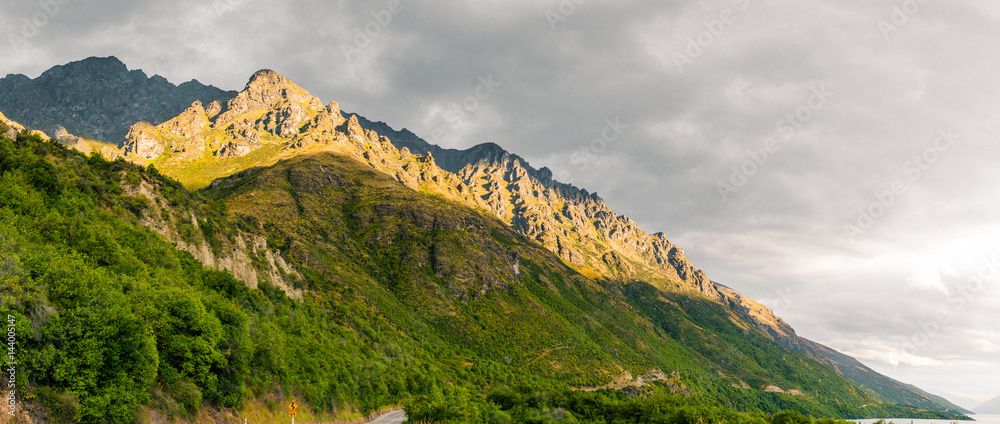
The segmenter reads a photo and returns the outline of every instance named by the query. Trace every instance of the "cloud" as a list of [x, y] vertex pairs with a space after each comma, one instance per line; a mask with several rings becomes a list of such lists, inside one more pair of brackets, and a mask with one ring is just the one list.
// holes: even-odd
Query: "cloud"
[[890, 346], [883, 346], [880, 348], [858, 349], [844, 351], [844, 353], [862, 361], [872, 361], [893, 366], [903, 365], [913, 367], [942, 367], [946, 365], [942, 362], [934, 359], [913, 354], [895, 348]]
[[[891, 18], [894, 2], [807, 0], [750, 0], [585, 2], [570, 8], [557, 1], [401, 2], [394, 13], [390, 1], [363, 2], [355, 0], [265, 2], [261, 0], [161, 1], [59, 0], [60, 7], [20, 46], [8, 42], [34, 15], [46, 12], [38, 2], [8, 2], [0, 7], [0, 46], [5, 72], [35, 76], [50, 66], [90, 56], [116, 55], [131, 67], [162, 75], [176, 84], [193, 78], [227, 89], [240, 89], [252, 72], [265, 67], [282, 72], [326, 101], [337, 100], [344, 109], [411, 130], [448, 147], [465, 147], [491, 140], [578, 185], [599, 193], [614, 209], [632, 217], [650, 232], [663, 231], [712, 277], [772, 306], [784, 305], [781, 315], [805, 336], [855, 354], [893, 376], [956, 391], [989, 393], [987, 377], [970, 363], [997, 370], [995, 324], [1000, 318], [1000, 292], [996, 279], [983, 281], [983, 289], [954, 308], [959, 289], [980, 271], [983, 259], [1000, 250], [1000, 229], [997, 225], [995, 157], [1000, 156], [999, 58], [992, 47], [1000, 32], [1000, 4], [986, 0], [929, 1], [886, 38], [879, 21]], [[835, 93], [772, 152], [736, 192], [723, 199], [717, 187], [779, 131], [780, 122], [804, 106], [817, 85]], [[903, 349], [941, 309], [953, 313], [917, 350]], [[613, 142], [593, 147], [610, 119], [627, 125]], [[927, 153], [943, 129], [961, 134], [952, 147]], [[483, 77], [502, 83], [486, 99], [475, 96]], [[870, 222], [853, 240], [844, 228]], [[903, 189], [888, 202], [883, 199], [898, 181]], [[677, 54], [690, 59], [679, 70]]]

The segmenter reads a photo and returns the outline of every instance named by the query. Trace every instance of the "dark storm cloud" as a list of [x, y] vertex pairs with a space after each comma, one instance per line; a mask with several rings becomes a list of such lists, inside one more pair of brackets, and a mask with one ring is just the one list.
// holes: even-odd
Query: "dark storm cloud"
[[[615, 209], [634, 218], [649, 232], [663, 231], [712, 277], [776, 308], [803, 335], [849, 353], [908, 381], [963, 393], [997, 393], [987, 370], [978, 381], [964, 371], [996, 369], [1000, 337], [991, 324], [1000, 319], [1000, 277], [982, 281], [982, 290], [966, 295], [960, 290], [1000, 248], [995, 163], [1000, 154], [999, 60], [994, 51], [1000, 8], [987, 0], [929, 1], [893, 21], [898, 2], [713, 0], [700, 2], [547, 0], [543, 1], [261, 1], [255, 0], [165, 1], [56, 0], [7, 2], [0, 5], [0, 43], [4, 72], [34, 76], [53, 65], [92, 56], [116, 55], [127, 64], [178, 83], [194, 78], [227, 89], [240, 89], [253, 71], [274, 68], [327, 101], [336, 100], [346, 110], [408, 129], [448, 147], [465, 147], [491, 140], [527, 158], [536, 167], [549, 166], [560, 178], [599, 193]], [[931, 152], [940, 130], [960, 134], [953, 145]], [[799, 119], [816, 89], [833, 95]], [[41, 12], [45, 22], [28, 38], [21, 30]], [[898, 181], [904, 191], [887, 202], [879, 198]], [[770, 137], [778, 143], [763, 161], [759, 153]], [[737, 187], [733, 168], [753, 169]], [[723, 196], [718, 183], [732, 184], [736, 190]], [[941, 310], [952, 314], [944, 323], [935, 320]], [[795, 132], [782, 132], [791, 114]], [[845, 223], [863, 230], [851, 238]], [[12, 34], [24, 37], [25, 43], [10, 43]], [[954, 309], [956, 296], [967, 302]]]

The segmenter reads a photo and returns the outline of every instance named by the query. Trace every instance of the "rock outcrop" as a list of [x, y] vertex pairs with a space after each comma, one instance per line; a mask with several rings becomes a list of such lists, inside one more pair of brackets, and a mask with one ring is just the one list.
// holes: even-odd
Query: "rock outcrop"
[[200, 101], [196, 100], [183, 112], [179, 115], [162, 124], [161, 127], [173, 134], [182, 137], [194, 137], [203, 131], [209, 124], [208, 114]]
[[165, 146], [156, 140], [156, 130], [151, 124], [144, 122], [138, 122], [131, 127], [127, 135], [123, 148], [124, 155], [132, 155], [143, 160], [152, 160], [158, 158], [165, 150]]
[[250, 153], [251, 149], [250, 145], [244, 138], [239, 138], [232, 140], [222, 146], [216, 151], [216, 155], [220, 158], [224, 159], [241, 157]]
[[62, 125], [57, 125], [52, 128], [51, 137], [56, 140], [65, 145], [71, 146], [83, 140], [81, 138], [69, 133]]
[[82, 138], [74, 135], [68, 132], [65, 128], [60, 125], [56, 125], [51, 131], [52, 137], [55, 140], [69, 148], [79, 151], [85, 154], [92, 154], [93, 148]]
[[24, 130], [24, 127], [18, 123], [13, 121], [9, 119], [0, 111], [0, 123], [2, 123], [5, 128], [3, 134], [7, 137], [12, 139], [15, 138], [20, 131]]

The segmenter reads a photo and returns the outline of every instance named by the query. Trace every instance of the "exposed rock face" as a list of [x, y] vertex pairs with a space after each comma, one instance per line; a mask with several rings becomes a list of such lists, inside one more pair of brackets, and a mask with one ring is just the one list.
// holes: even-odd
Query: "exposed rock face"
[[257, 130], [266, 132], [286, 138], [294, 136], [299, 132], [299, 128], [304, 121], [309, 115], [303, 107], [296, 104], [292, 104], [279, 110], [274, 110], [267, 113], [262, 119], [257, 122]]
[[[616, 214], [598, 195], [553, 180], [548, 169], [536, 170], [520, 157], [510, 154], [495, 144], [484, 144], [462, 152], [439, 151], [435, 157], [454, 166], [463, 161], [467, 163], [456, 174], [472, 194], [471, 198], [481, 207], [490, 211], [523, 234], [541, 243], [571, 263], [594, 269], [606, 275], [622, 279], [630, 279], [651, 271], [662, 274], [675, 283], [699, 290], [714, 300], [721, 298], [710, 281], [684, 257], [683, 250], [672, 243], [662, 234], [651, 235], [642, 231], [630, 218]], [[438, 156], [452, 156], [444, 160]]]
[[3, 123], [6, 128], [4, 135], [9, 138], [14, 139], [21, 130], [24, 130], [24, 127], [18, 123], [10, 120], [0, 111], [0, 123]]
[[65, 128], [60, 125], [57, 125], [53, 127], [51, 134], [52, 134], [52, 138], [67, 146], [71, 146], [81, 141], [81, 138], [69, 133]]
[[[138, 185], [125, 181], [120, 181], [125, 196], [144, 197], [148, 199], [152, 209], [143, 214], [141, 222], [144, 226], [156, 232], [176, 245], [178, 249], [191, 253], [198, 261], [211, 268], [230, 272], [249, 287], [256, 287], [260, 278], [268, 280], [283, 290], [290, 298], [301, 299], [303, 294], [302, 290], [293, 288], [282, 275], [286, 275], [295, 278], [300, 277], [299, 272], [289, 265], [280, 254], [268, 246], [266, 239], [258, 234], [240, 232], [232, 239], [223, 240], [220, 248], [214, 249], [203, 239], [185, 239], [178, 230], [178, 223], [183, 220], [198, 228], [199, 222], [197, 216], [177, 216], [176, 212], [158, 205], [169, 204], [161, 193], [159, 185], [141, 179]], [[255, 266], [252, 257], [264, 258], [265, 263]]]
[[21, 75], [10, 75], [0, 80], [0, 108], [13, 119], [32, 129], [50, 130], [59, 124], [75, 135], [121, 144], [133, 123], [142, 121], [158, 124], [176, 116], [195, 100], [205, 103], [216, 101], [227, 102], [235, 94], [210, 86], [206, 86], [194, 80], [176, 86], [160, 76], [149, 77], [140, 70], [129, 71], [124, 63], [113, 57], [93, 58], [53, 67], [34, 79]]
[[217, 156], [224, 159], [229, 158], [241, 157], [250, 153], [251, 149], [249, 144], [243, 139], [237, 139], [229, 142], [221, 147], [216, 153]]
[[232, 128], [227, 131], [226, 142], [215, 153], [218, 157], [223, 159], [241, 157], [249, 153], [254, 149], [260, 147], [262, 140], [257, 132], [249, 128], [240, 129]]
[[[125, 155], [135, 160], [163, 160], [181, 163], [187, 159], [198, 159], [206, 149], [221, 161], [242, 157], [259, 148], [281, 142], [273, 137], [295, 140], [288, 148], [300, 148], [322, 138], [336, 137], [336, 128], [344, 121], [335, 102], [326, 107], [316, 98], [287, 78], [270, 70], [262, 70], [253, 75], [243, 91], [236, 94], [224, 107], [216, 100], [205, 107], [197, 100], [180, 115], [154, 127], [141, 126], [129, 134]], [[171, 153], [160, 158], [162, 152], [150, 140], [163, 140], [164, 151]], [[308, 137], [299, 137], [305, 129], [310, 133]]]
[[121, 150], [108, 146], [101, 148], [100, 153], [103, 158], [107, 160], [112, 161], [122, 156]]
[[205, 109], [208, 118], [213, 118], [221, 112], [222, 108], [221, 103], [217, 100], [213, 100]]
[[164, 152], [165, 147], [155, 140], [155, 128], [147, 122], [138, 122], [131, 127], [127, 135], [123, 150], [126, 155], [133, 155], [144, 160], [153, 160], [160, 156]]
[[208, 116], [200, 101], [195, 101], [186, 110], [176, 117], [162, 124], [162, 128], [169, 131], [174, 134], [183, 137], [192, 137], [203, 131], [209, 124]]
[[337, 138], [338, 133], [337, 129], [346, 121], [341, 114], [339, 105], [335, 102], [331, 101], [325, 108], [317, 112], [313, 118], [306, 123], [302, 129], [303, 135], [297, 138], [298, 141], [295, 147], [300, 148], [306, 145], [319, 141]]

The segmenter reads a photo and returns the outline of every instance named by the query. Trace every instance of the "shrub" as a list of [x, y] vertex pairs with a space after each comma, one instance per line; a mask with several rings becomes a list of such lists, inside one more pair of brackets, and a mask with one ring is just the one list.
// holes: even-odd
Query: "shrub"
[[176, 401], [182, 414], [192, 420], [197, 414], [202, 405], [203, 399], [202, 393], [195, 384], [185, 381], [180, 381], [165, 386], [165, 392]]
[[43, 387], [38, 390], [38, 397], [48, 413], [49, 422], [55, 424], [70, 424], [76, 422], [80, 406], [78, 398], [66, 391], [58, 392], [49, 387]]

